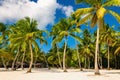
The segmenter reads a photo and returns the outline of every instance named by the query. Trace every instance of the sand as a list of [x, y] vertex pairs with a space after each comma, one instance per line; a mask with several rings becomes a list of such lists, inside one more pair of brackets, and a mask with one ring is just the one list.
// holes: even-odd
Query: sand
[[26, 73], [26, 70], [22, 71], [21, 70], [13, 71], [6, 71], [0, 70], [0, 80], [120, 80], [120, 70], [100, 70], [101, 75], [94, 75], [94, 70], [89, 70], [79, 71], [79, 69], [68, 69], [68, 72], [62, 72], [62, 70], [58, 69], [53, 69], [49, 70], [44, 68], [40, 69], [34, 69], [33, 68], [32, 73]]

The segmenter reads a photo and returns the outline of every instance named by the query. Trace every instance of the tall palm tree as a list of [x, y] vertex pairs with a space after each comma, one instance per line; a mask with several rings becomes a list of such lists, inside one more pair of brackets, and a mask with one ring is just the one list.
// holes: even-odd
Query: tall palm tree
[[[53, 40], [56, 38], [59, 33], [58, 29], [59, 30], [56, 26], [55, 28], [56, 25], [54, 25], [51, 32], [50, 31], [50, 35], [51, 35]], [[57, 53], [59, 64], [59, 65], [62, 70], [62, 65], [60, 56], [59, 52], [58, 43], [56, 41], [55, 45], [51, 45], [58, 50], [55, 52]]]
[[43, 32], [45, 31], [37, 29], [37, 21], [33, 19], [31, 19], [28, 17], [24, 18], [26, 19], [22, 19], [18, 21], [17, 20], [16, 26], [11, 30], [14, 30], [14, 33], [10, 35], [10, 40], [12, 44], [17, 43], [19, 43], [19, 41], [23, 42], [19, 44], [25, 45], [25, 44], [29, 46], [30, 53], [31, 59], [29, 68], [27, 72], [31, 72], [33, 61], [33, 46], [36, 51], [36, 53], [39, 49], [39, 47], [36, 41], [37, 39], [40, 40], [40, 43], [46, 42], [43, 36]]
[[[85, 54], [85, 69], [87, 67], [86, 64], [86, 60], [87, 58], [90, 59], [90, 57], [93, 57], [93, 53], [94, 47], [93, 49], [93, 44], [92, 40], [93, 40], [91, 36], [90, 35], [90, 31], [89, 33], [88, 29], [85, 29], [83, 32], [83, 36], [81, 45], [82, 47], [81, 48], [81, 52], [84, 56]], [[90, 60], [88, 60], [89, 65], [88, 68], [90, 68]]]
[[106, 27], [105, 32], [101, 33], [100, 40], [105, 42], [107, 44], [108, 50], [108, 63], [107, 67], [109, 71], [110, 67], [110, 60], [109, 62], [110, 58], [110, 49], [109, 49], [111, 45], [112, 47], [112, 45], [114, 41], [115, 37], [114, 33], [115, 35], [115, 32], [112, 27], [111, 29], [108, 24], [107, 26], [106, 24]]
[[[79, 34], [80, 30], [79, 28], [73, 28], [73, 24], [71, 22], [73, 21], [69, 18], [66, 19], [61, 19], [60, 22], [59, 22], [54, 26], [57, 28], [56, 32], [58, 29], [58, 34], [53, 41], [53, 45], [54, 44], [57, 42], [60, 42], [63, 38], [64, 40], [64, 47], [63, 60], [63, 71], [66, 72], [67, 72], [65, 64], [66, 64], [65, 61], [66, 52], [66, 48], [67, 44], [68, 36], [70, 36], [78, 40], [80, 38], [74, 35], [76, 34], [73, 33], [78, 32]], [[53, 28], [54, 28], [54, 27], [53, 26]]]
[[118, 14], [112, 10], [109, 10], [105, 7], [120, 6], [120, 0], [75, 0], [77, 4], [78, 3], [83, 3], [88, 5], [88, 8], [85, 8], [77, 9], [74, 14], [77, 18], [83, 17], [82, 18], [77, 24], [78, 26], [86, 22], [91, 19], [91, 26], [94, 27], [97, 23], [97, 35], [96, 42], [95, 57], [95, 74], [100, 74], [99, 72], [97, 60], [98, 52], [99, 47], [98, 49], [99, 39], [99, 31], [101, 27], [102, 29], [103, 23], [103, 18], [106, 13], [110, 13], [111, 14], [120, 22], [120, 18], [119, 14]]

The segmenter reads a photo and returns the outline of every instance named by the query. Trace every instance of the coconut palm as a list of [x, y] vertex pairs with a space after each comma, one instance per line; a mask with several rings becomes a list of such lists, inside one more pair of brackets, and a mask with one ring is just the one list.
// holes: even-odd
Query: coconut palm
[[111, 46], [114, 46], [116, 48], [114, 53], [117, 55], [119, 54], [120, 50], [120, 32], [118, 31], [116, 31], [115, 36], [116, 38], [113, 45]]
[[[2, 62], [5, 68], [7, 69], [7, 65], [4, 63], [7, 61], [4, 60], [6, 57], [7, 56], [12, 56], [10, 55], [8, 50], [6, 50], [8, 41], [7, 40], [7, 35], [8, 31], [6, 25], [4, 23], [0, 23], [0, 44], [1, 58]], [[3, 55], [7, 55], [5, 56]], [[8, 58], [8, 60], [9, 60], [9, 59]]]
[[76, 10], [74, 14], [77, 18], [83, 17], [82, 18], [77, 24], [78, 26], [86, 22], [91, 19], [91, 27], [94, 27], [97, 23], [97, 35], [96, 42], [95, 57], [95, 74], [100, 74], [99, 72], [97, 60], [98, 48], [99, 50], [98, 46], [99, 42], [99, 29], [102, 28], [103, 24], [103, 18], [106, 13], [110, 13], [112, 15], [120, 22], [120, 18], [119, 14], [118, 14], [112, 10], [107, 10], [109, 9], [105, 7], [120, 6], [120, 0], [75, 0], [77, 4], [78, 3], [83, 3], [88, 5], [88, 8], [81, 8]]
[[88, 29], [85, 29], [83, 32], [83, 37], [81, 45], [82, 45], [81, 50], [82, 54], [85, 55], [85, 69], [86, 67], [86, 60], [88, 57], [88, 61], [89, 65], [88, 68], [90, 68], [90, 57], [93, 57], [93, 50], [94, 50], [93, 46], [94, 48], [93, 44], [92, 40], [93, 40], [91, 36], [90, 35], [90, 31], [89, 33]]
[[[51, 45], [55, 48], [57, 48], [54, 50], [58, 50], [56, 52], [58, 57], [59, 65], [62, 70], [62, 65], [60, 55], [58, 45], [57, 44], [59, 43], [55, 43], [55, 45]], [[56, 38], [59, 33], [58, 31], [59, 29], [57, 27], [53, 26], [52, 31], [50, 33], [51, 37], [52, 35], [53, 40]]]
[[1, 43], [0, 47], [2, 48], [6, 48], [5, 47], [7, 44], [7, 37], [9, 32], [6, 25], [4, 23], [0, 23], [0, 45]]
[[110, 67], [110, 60], [109, 62], [110, 58], [110, 48], [109, 50], [110, 46], [112, 46], [113, 43], [115, 38], [115, 32], [112, 27], [111, 29], [108, 24], [107, 26], [106, 24], [106, 27], [105, 32], [101, 33], [101, 38], [100, 36], [101, 41], [103, 41], [107, 44], [108, 50], [108, 66], [107, 67], [109, 71]]
[[[58, 34], [53, 41], [53, 45], [54, 44], [57, 42], [59, 42], [63, 40], [64, 38], [64, 47], [63, 60], [63, 71], [66, 72], [67, 72], [65, 64], [66, 48], [67, 44], [68, 36], [72, 36], [74, 38], [78, 40], [80, 38], [74, 35], [76, 34], [73, 33], [78, 32], [79, 34], [80, 30], [79, 28], [73, 28], [72, 20], [69, 18], [66, 19], [61, 19], [60, 22], [59, 22], [55, 25], [56, 29], [57, 32], [58, 30]], [[53, 28], [54, 28], [54, 27], [53, 26]]]
[[[21, 46], [25, 46], [23, 48], [27, 47], [24, 45], [28, 45], [29, 47], [31, 59], [29, 68], [27, 72], [31, 72], [31, 70], [33, 62], [33, 47], [36, 51], [36, 53], [39, 49], [39, 47], [36, 41], [37, 39], [40, 40], [40, 43], [46, 42], [43, 36], [43, 32], [45, 31], [37, 29], [37, 21], [33, 19], [31, 19], [28, 17], [24, 18], [26, 19], [22, 19], [18, 21], [17, 20], [16, 26], [13, 28], [14, 32], [14, 33], [10, 35], [10, 40], [12, 44], [18, 43], [19, 44], [21, 44]], [[19, 42], [20, 40], [20, 43]]]

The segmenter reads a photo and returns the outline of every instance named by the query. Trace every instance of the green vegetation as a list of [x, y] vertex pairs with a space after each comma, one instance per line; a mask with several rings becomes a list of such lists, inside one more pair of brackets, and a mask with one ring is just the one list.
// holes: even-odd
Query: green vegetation
[[[95, 74], [100, 74], [99, 69], [105, 68], [109, 69], [113, 68], [116, 69], [120, 69], [120, 39], [120, 32], [114, 30], [114, 27], [110, 26], [104, 22], [104, 15], [108, 13], [112, 14], [120, 23], [120, 15], [115, 12], [111, 10], [106, 9], [106, 7], [116, 6], [120, 6], [120, 1], [118, 0], [76, 0], [76, 3], [83, 3], [89, 5], [89, 6], [90, 7], [77, 9], [74, 13], [73, 12], [69, 18], [67, 18], [61, 19], [59, 22], [54, 25], [53, 26], [50, 32], [45, 30], [39, 30], [37, 27], [37, 21], [28, 17], [26, 17], [23, 19], [18, 20], [15, 24], [11, 25], [6, 25], [2, 23], [0, 23], [0, 67], [3, 67], [7, 69], [11, 67], [12, 70], [17, 70], [15, 69], [20, 68], [24, 69], [24, 66], [28, 68], [27, 72], [31, 72], [32, 67], [48, 67], [50, 70], [50, 67], [55, 67], [63, 69], [64, 72], [67, 72], [67, 68], [80, 68], [81, 71], [83, 67], [84, 68], [91, 69], [95, 68]], [[40, 48], [40, 44], [47, 44], [47, 40], [46, 39], [48, 36], [52, 38], [52, 46], [51, 50], [47, 53], [42, 52]], [[69, 38], [73, 38], [75, 42], [76, 48], [70, 48], [69, 45], [68, 40]], [[96, 23], [97, 25], [97, 29], [98, 30], [93, 33], [91, 33], [87, 27], [88, 26], [95, 27]], [[86, 27], [82, 31], [81, 26], [83, 23]], [[63, 42], [63, 44], [60, 43]], [[61, 46], [58, 45], [61, 44]], [[90, 21], [90, 26], [89, 24]]]

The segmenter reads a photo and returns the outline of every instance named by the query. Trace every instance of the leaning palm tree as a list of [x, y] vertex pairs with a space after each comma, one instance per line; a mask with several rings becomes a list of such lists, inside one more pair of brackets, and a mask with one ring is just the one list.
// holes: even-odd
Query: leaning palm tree
[[36, 41], [37, 39], [40, 40], [41, 43], [46, 42], [43, 36], [43, 32], [45, 31], [37, 29], [37, 21], [33, 19], [31, 19], [28, 17], [24, 18], [26, 19], [22, 19], [18, 21], [17, 20], [16, 26], [13, 28], [11, 29], [14, 30], [14, 33], [10, 35], [10, 40], [12, 44], [19, 43], [19, 40], [21, 45], [22, 43], [21, 47], [23, 45], [25, 47], [24, 45], [28, 45], [29, 46], [30, 54], [31, 59], [29, 68], [27, 72], [31, 72], [33, 61], [33, 48], [37, 51], [35, 52], [39, 51], [39, 47]]
[[95, 74], [100, 74], [99, 72], [97, 60], [98, 51], [99, 47], [98, 49], [99, 39], [99, 31], [101, 27], [102, 29], [103, 23], [103, 18], [106, 13], [110, 13], [112, 15], [120, 22], [120, 18], [119, 14], [118, 14], [112, 10], [107, 10], [109, 9], [105, 7], [120, 6], [120, 0], [75, 0], [77, 4], [78, 3], [83, 3], [88, 5], [90, 7], [86, 8], [81, 8], [76, 10], [74, 14], [76, 17], [77, 18], [83, 17], [82, 18], [77, 24], [78, 26], [86, 22], [91, 19], [91, 27], [94, 27], [97, 23], [97, 35], [96, 42], [95, 57]]
[[73, 25], [72, 20], [69, 18], [65, 19], [61, 19], [60, 22], [57, 23], [53, 28], [55, 27], [57, 32], [58, 29], [58, 34], [57, 35], [54, 39], [53, 41], [53, 45], [57, 42], [59, 42], [63, 40], [64, 40], [64, 47], [63, 60], [63, 71], [66, 72], [67, 72], [66, 68], [65, 64], [66, 66], [65, 60], [66, 52], [66, 48], [67, 44], [68, 36], [70, 36], [78, 40], [79, 40], [79, 37], [75, 36], [74, 32], [75, 34], [75, 32], [79, 33], [80, 31], [80, 29], [78, 28], [74, 28]]
[[[57, 27], [53, 26], [52, 31], [50, 32], [50, 36], [52, 36], [53, 41], [57, 36], [59, 34], [59, 29]], [[55, 45], [52, 45], [53, 47], [56, 48], [55, 50], [56, 50], [57, 56], [58, 57], [59, 66], [60, 66], [60, 68], [62, 69], [61, 57], [60, 57], [60, 52], [59, 52], [58, 43], [56, 42]], [[56, 49], [57, 49], [57, 50]]]

